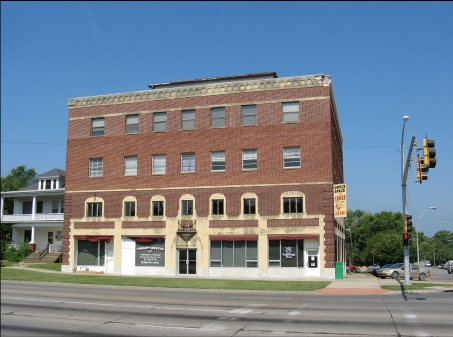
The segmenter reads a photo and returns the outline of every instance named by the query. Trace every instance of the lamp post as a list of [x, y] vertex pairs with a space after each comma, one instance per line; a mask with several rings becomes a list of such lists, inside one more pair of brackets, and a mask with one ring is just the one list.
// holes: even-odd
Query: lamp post
[[[403, 229], [404, 227], [405, 216], [407, 213], [407, 204], [406, 199], [407, 197], [406, 186], [407, 188], [406, 181], [404, 174], [404, 132], [406, 123], [409, 119], [409, 116], [404, 116], [403, 119], [404, 123], [403, 124], [401, 141], [400, 145], [401, 161], [401, 177], [402, 193], [403, 225]], [[409, 246], [404, 246], [404, 255], [405, 277], [405, 284], [411, 285], [409, 270], [410, 266], [409, 255]]]
[[425, 209], [416, 221], [416, 229], [417, 233], [416, 234], [417, 246], [417, 250], [418, 266], [420, 266], [420, 255], [419, 246], [418, 231], [419, 233], [418, 227], [418, 223], [419, 219], [423, 216], [424, 212], [428, 209], [436, 210], [438, 208], [434, 206], [430, 206]]

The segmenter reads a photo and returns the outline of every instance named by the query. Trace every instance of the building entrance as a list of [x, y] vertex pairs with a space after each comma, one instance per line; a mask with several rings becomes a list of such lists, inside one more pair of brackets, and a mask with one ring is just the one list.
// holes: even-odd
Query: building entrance
[[194, 249], [180, 249], [179, 251], [178, 249], [179, 261], [179, 274], [187, 275], [190, 274], [196, 274], [196, 250]]

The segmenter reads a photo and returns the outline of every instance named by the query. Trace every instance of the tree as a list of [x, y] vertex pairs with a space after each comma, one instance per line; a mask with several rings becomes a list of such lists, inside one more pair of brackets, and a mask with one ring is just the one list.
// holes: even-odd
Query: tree
[[[36, 173], [34, 168], [27, 169], [25, 165], [20, 165], [13, 169], [5, 176], [1, 176], [1, 191], [4, 192], [12, 191], [16, 191], [27, 186], [36, 182]], [[4, 214], [13, 214], [13, 201], [7, 197], [4, 202]]]

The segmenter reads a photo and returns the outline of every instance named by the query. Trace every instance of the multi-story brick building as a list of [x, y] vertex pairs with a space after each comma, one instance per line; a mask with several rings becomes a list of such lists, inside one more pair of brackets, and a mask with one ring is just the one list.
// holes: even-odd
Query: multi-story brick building
[[278, 78], [275, 72], [247, 75], [202, 79], [149, 85], [149, 90], [117, 94], [69, 99], [69, 106], [63, 256], [63, 271], [89, 270], [117, 274], [142, 275], [195, 275], [205, 277], [294, 278], [311, 277], [335, 278], [335, 261], [344, 261], [345, 231], [342, 218], [334, 217], [333, 185], [344, 183], [342, 137], [330, 77], [325, 75], [301, 76]]

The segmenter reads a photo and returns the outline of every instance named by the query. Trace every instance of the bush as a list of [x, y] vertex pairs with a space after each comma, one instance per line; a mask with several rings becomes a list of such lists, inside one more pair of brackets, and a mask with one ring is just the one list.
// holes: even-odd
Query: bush
[[28, 242], [21, 242], [19, 243], [11, 244], [7, 247], [5, 252], [4, 254], [4, 258], [10, 262], [18, 262], [22, 261], [32, 252], [29, 246]]

